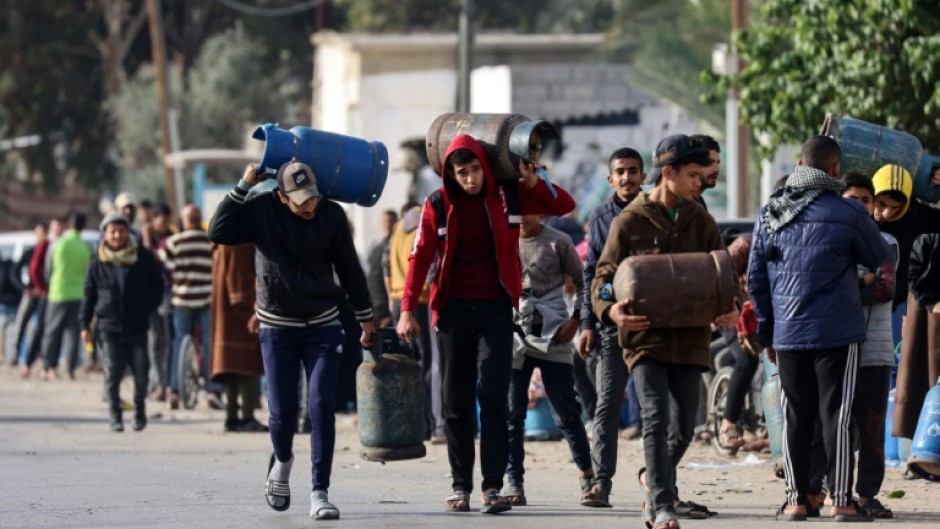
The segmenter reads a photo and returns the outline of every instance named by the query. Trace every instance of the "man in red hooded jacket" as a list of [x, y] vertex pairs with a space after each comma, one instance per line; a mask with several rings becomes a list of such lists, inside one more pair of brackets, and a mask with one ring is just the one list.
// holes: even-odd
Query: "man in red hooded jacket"
[[442, 169], [443, 186], [426, 198], [401, 300], [401, 315], [397, 330], [402, 340], [409, 340], [420, 330], [413, 313], [433, 259], [437, 258], [437, 273], [432, 283], [430, 306], [442, 357], [443, 398], [448, 450], [454, 494], [446, 499], [447, 511], [468, 511], [473, 484], [475, 412], [474, 402], [479, 399], [482, 487], [484, 496], [481, 513], [499, 513], [512, 508], [506, 499], [499, 495], [508, 458], [507, 397], [511, 374], [513, 311], [521, 294], [521, 273], [518, 260], [519, 225], [523, 214], [565, 215], [576, 207], [568, 192], [554, 185], [554, 192], [535, 175], [535, 166], [520, 161], [521, 181], [495, 178], [482, 145], [469, 135], [459, 135], [449, 144]]

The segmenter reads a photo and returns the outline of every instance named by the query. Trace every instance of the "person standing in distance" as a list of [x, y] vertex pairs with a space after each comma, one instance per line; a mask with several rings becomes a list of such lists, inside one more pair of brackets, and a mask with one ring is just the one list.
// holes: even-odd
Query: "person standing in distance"
[[338, 519], [341, 512], [328, 499], [335, 440], [335, 393], [345, 333], [339, 320], [338, 289], [333, 278], [334, 269], [362, 328], [361, 343], [369, 348], [374, 329], [371, 299], [343, 209], [336, 203], [320, 195], [315, 174], [307, 164], [289, 161], [277, 171], [277, 188], [248, 197], [249, 190], [266, 179], [250, 164], [237, 185], [222, 201], [211, 222], [209, 236], [211, 241], [222, 245], [255, 244], [257, 281], [256, 314], [261, 326], [260, 337], [270, 410], [269, 427], [274, 450], [269, 462], [265, 496], [269, 505], [279, 512], [290, 507], [289, 476], [293, 462], [292, 445], [298, 422], [299, 401], [297, 383], [302, 365], [308, 381], [308, 409], [312, 425], [311, 440], [312, 487], [310, 516], [317, 519]]

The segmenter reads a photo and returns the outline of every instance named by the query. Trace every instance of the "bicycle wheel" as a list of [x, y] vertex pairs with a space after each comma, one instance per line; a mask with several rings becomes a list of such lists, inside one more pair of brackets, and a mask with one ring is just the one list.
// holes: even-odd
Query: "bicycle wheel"
[[192, 409], [196, 406], [199, 387], [200, 368], [199, 368], [197, 351], [195, 343], [190, 335], [185, 335], [181, 342], [177, 366], [179, 390], [179, 396], [181, 403], [185, 409]]
[[733, 456], [737, 454], [738, 449], [730, 449], [722, 447], [719, 442], [719, 437], [722, 421], [727, 403], [727, 398], [733, 367], [728, 366], [720, 368], [713, 378], [709, 387], [708, 396], [708, 427], [712, 434], [711, 441], [712, 446], [720, 455]]

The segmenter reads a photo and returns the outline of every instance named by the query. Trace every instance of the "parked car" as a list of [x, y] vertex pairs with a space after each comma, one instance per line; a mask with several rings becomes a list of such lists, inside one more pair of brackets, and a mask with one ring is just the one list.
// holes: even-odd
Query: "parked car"
[[716, 221], [718, 225], [725, 243], [727, 245], [740, 235], [752, 235], [755, 223], [755, 219], [725, 219]]
[[[23, 230], [21, 231], [13, 231], [0, 233], [0, 259], [18, 261], [23, 254], [35, 245], [35, 233], [31, 230]], [[100, 233], [92, 230], [83, 230], [81, 234], [82, 239], [93, 249], [97, 247], [98, 242], [100, 238]]]

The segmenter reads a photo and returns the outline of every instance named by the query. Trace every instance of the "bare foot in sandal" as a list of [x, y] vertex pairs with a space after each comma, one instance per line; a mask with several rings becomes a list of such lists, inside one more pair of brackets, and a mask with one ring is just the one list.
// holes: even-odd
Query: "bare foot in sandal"
[[456, 490], [453, 495], [450, 496], [445, 499], [445, 509], [450, 512], [470, 512], [469, 501], [469, 493], [464, 491]]
[[498, 489], [489, 489], [484, 492], [484, 496], [482, 502], [481, 513], [486, 514], [496, 514], [508, 511], [512, 509], [512, 505], [506, 497], [500, 495]]
[[731, 422], [723, 418], [719, 433], [719, 445], [723, 448], [730, 450], [741, 448], [746, 443], [742, 435], [739, 431], [736, 424]]

